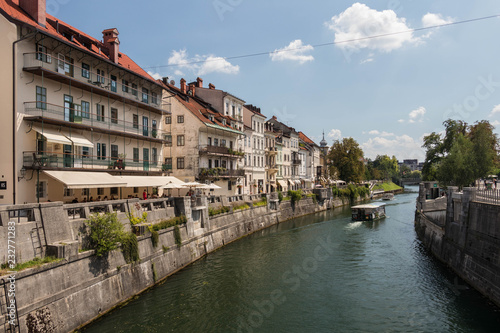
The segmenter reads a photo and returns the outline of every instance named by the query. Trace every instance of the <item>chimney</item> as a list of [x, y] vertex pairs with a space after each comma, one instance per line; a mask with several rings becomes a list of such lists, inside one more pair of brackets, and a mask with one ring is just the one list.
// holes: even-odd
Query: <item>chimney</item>
[[191, 92], [191, 96], [195, 96], [195, 88], [197, 84], [198, 83], [192, 83], [190, 84], [189, 85], [189, 91]]
[[183, 78], [181, 78], [180, 83], [180, 89], [183, 94], [186, 94], [186, 80]]
[[197, 81], [196, 87], [203, 88], [203, 80], [199, 77], [198, 76]]
[[111, 28], [113, 29], [107, 29], [102, 32], [103, 34], [103, 42], [104, 46], [108, 49], [109, 53], [109, 56], [110, 60], [117, 64], [118, 64], [119, 56], [119, 45], [120, 43], [118, 37], [119, 33], [117, 29], [115, 28]]
[[209, 83], [209, 89], [214, 90], [215, 88], [215, 86], [211, 83]]
[[46, 23], [46, 0], [19, 0], [19, 6], [34, 20], [41, 26], [45, 27]]

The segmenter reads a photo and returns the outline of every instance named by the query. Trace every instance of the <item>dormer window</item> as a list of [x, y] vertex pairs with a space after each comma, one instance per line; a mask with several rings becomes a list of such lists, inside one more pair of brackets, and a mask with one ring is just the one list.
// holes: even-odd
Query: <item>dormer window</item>
[[222, 124], [225, 125], [226, 125], [226, 119], [222, 119]]

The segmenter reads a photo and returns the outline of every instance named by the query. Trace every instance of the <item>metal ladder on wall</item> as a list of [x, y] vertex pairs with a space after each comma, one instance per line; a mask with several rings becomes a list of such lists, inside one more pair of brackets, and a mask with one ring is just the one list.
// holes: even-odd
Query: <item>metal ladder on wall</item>
[[3, 328], [3, 333], [15, 333], [20, 332], [18, 312], [17, 309], [17, 303], [16, 305], [15, 312], [16, 318], [15, 325], [11, 325], [9, 322], [9, 310], [7, 307], [9, 303], [8, 290], [10, 283], [1, 278], [0, 283], [0, 333]]
[[40, 223], [36, 222], [36, 227], [31, 230], [30, 232], [30, 236], [32, 243], [33, 248], [35, 257], [42, 258], [43, 258], [44, 252], [42, 241], [41, 242], [40, 230], [40, 228], [43, 234], [43, 228], [38, 224]]

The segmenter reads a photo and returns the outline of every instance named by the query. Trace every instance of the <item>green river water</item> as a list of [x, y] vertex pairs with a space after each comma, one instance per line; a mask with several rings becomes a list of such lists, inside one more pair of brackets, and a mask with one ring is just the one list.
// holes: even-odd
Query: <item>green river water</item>
[[413, 187], [388, 203], [386, 209], [388, 218], [375, 222], [352, 222], [349, 208], [339, 209], [292, 220], [253, 234], [206, 256], [124, 306], [103, 317], [85, 329], [84, 333], [99, 332], [500, 332], [500, 311], [444, 267], [428, 253], [417, 239], [414, 229], [415, 202], [418, 188]]

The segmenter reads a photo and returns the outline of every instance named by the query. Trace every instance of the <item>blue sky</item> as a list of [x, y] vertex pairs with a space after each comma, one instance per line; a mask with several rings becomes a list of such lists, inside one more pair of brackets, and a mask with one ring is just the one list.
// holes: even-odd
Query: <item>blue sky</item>
[[[210, 83], [261, 108], [263, 115], [274, 116], [319, 142], [323, 131], [330, 145], [334, 139], [353, 137], [362, 147], [367, 157], [373, 158], [378, 154], [395, 155], [398, 159], [415, 158], [423, 161], [422, 136], [434, 131], [442, 131], [442, 122], [448, 118], [461, 119], [471, 124], [485, 118], [500, 128], [500, 18], [448, 26], [435, 29], [320, 47], [314, 45], [418, 28], [500, 14], [499, 1], [423, 0], [352, 1], [202, 0], [180, 1], [148, 0], [140, 2], [129, 0], [84, 1], [68, 0], [47, 0], [48, 11], [54, 16], [99, 39], [104, 29], [117, 27], [120, 33], [121, 50], [153, 74], [168, 77], [178, 82], [183, 76], [189, 83], [202, 76], [205, 87]], [[286, 48], [294, 50], [252, 57], [225, 60], [216, 58], [277, 51]], [[192, 64], [185, 63], [209, 59], [206, 63]]]

